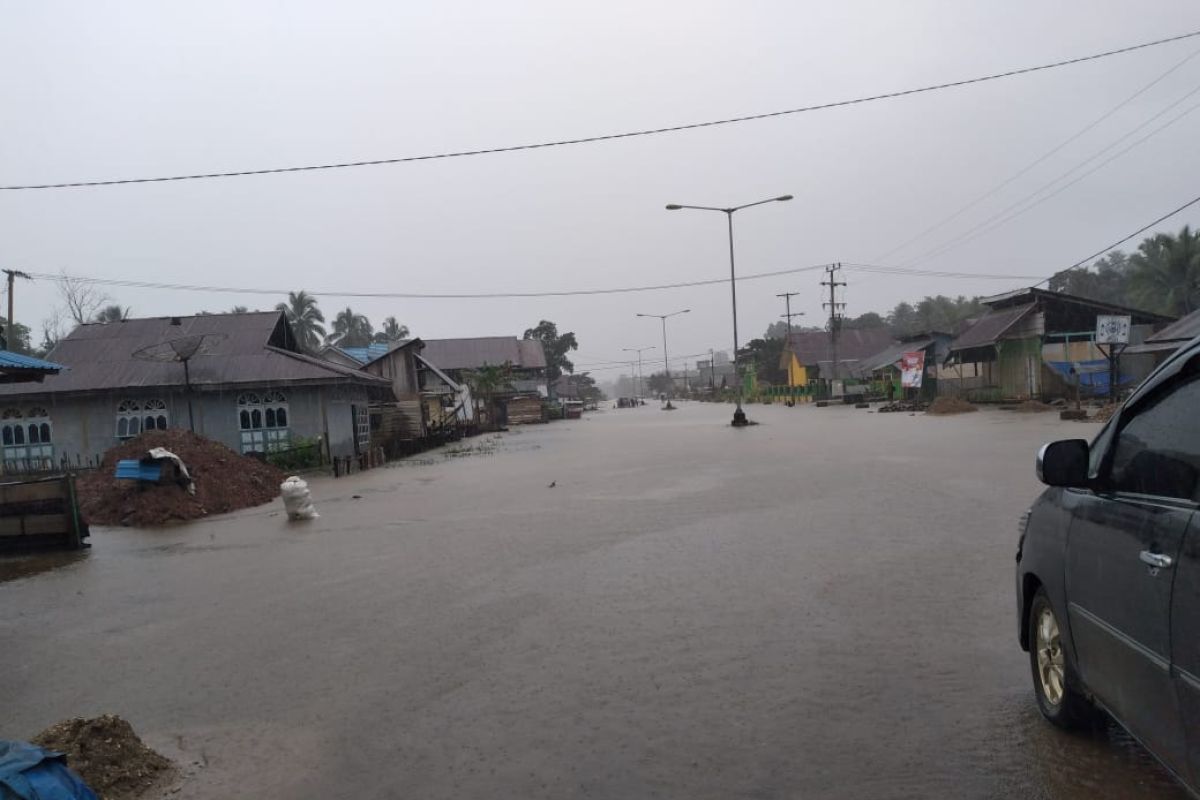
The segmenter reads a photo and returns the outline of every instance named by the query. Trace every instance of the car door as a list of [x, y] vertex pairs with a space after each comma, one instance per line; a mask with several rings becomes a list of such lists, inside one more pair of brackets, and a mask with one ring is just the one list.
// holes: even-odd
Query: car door
[[1184, 727], [1171, 670], [1171, 607], [1173, 583], [1186, 532], [1195, 511], [1200, 474], [1200, 380], [1189, 374], [1168, 382], [1125, 412], [1102, 457], [1094, 491], [1077, 492], [1068, 537], [1065, 581], [1072, 638], [1079, 672], [1085, 684], [1126, 727], [1173, 769], [1186, 775], [1187, 762]]
[[1173, 592], [1172, 617], [1172, 655], [1175, 686], [1180, 703], [1183, 722], [1188, 738], [1187, 745], [1192, 785], [1200, 785], [1200, 513], [1193, 516], [1179, 559]]

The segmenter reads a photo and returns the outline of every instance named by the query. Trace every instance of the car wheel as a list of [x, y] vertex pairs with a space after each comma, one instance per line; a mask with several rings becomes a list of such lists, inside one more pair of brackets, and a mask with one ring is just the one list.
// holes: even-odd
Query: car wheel
[[1069, 729], [1090, 726], [1096, 718], [1095, 708], [1078, 691], [1075, 685], [1074, 670], [1062, 641], [1059, 620], [1044, 590], [1039, 588], [1031, 604], [1029, 614], [1029, 654], [1035, 693], [1040, 711], [1051, 722], [1060, 727]]

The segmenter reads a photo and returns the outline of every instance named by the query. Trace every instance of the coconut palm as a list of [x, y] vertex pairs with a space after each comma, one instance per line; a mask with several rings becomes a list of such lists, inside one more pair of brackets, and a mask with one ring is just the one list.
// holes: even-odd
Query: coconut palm
[[287, 302], [277, 304], [276, 309], [284, 313], [292, 327], [301, 349], [311, 352], [316, 352], [327, 333], [324, 326], [325, 318], [319, 308], [315, 297], [302, 290], [298, 292], [289, 292]]
[[410, 333], [408, 326], [399, 323], [394, 316], [390, 316], [385, 319], [379, 332], [375, 333], [374, 338], [374, 342], [385, 343], [389, 343], [399, 341], [408, 337]]
[[130, 311], [129, 307], [123, 308], [116, 304], [104, 306], [96, 315], [94, 321], [100, 323], [121, 322], [128, 318]]
[[353, 311], [350, 307], [346, 307], [343, 311], [339, 312], [332, 324], [332, 330], [327, 338], [328, 342], [344, 347], [362, 347], [368, 345], [373, 340], [374, 334], [373, 327], [366, 316]]
[[1129, 260], [1134, 269], [1131, 281], [1131, 293], [1141, 307], [1166, 314], [1182, 316], [1200, 307], [1200, 231], [1193, 231], [1186, 224], [1177, 236], [1159, 234], [1144, 240]]
[[465, 381], [471, 388], [476, 406], [475, 413], [477, 417], [486, 417], [488, 427], [493, 427], [495, 423], [494, 402], [496, 394], [511, 389], [512, 367], [511, 361], [500, 365], [484, 365], [463, 375]]

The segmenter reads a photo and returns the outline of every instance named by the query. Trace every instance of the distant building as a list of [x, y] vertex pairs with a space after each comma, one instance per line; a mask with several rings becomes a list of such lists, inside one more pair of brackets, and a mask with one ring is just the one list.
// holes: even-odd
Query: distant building
[[[542, 401], [549, 397], [546, 359], [542, 343], [535, 339], [521, 339], [509, 336], [423, 340], [424, 348], [420, 355], [457, 384], [470, 385], [470, 374], [483, 367], [509, 365], [511, 374], [508, 385], [493, 396], [493, 408], [480, 410], [499, 424], [514, 424], [542, 420]], [[474, 401], [477, 405], [483, 398], [475, 397]]]
[[[280, 311], [134, 319], [81, 325], [56, 345], [47, 358], [66, 367], [60, 373], [47, 375], [41, 383], [0, 384], [0, 412], [4, 459], [97, 457], [116, 444], [149, 429], [188, 428], [243, 453], [285, 450], [299, 439], [321, 439], [329, 456], [353, 455], [367, 445], [367, 404], [391, 396], [389, 381], [300, 352], [289, 324]], [[188, 355], [187, 378], [177, 353]], [[28, 432], [37, 428], [37, 442]]]
[[[894, 344], [894, 340], [887, 328], [842, 329], [836, 338], [836, 346], [828, 331], [805, 331], [792, 333], [785, 342], [779, 368], [789, 373], [789, 386], [805, 386], [819, 381], [827, 384], [832, 380], [854, 379], [863, 377], [864, 361], [886, 350]], [[835, 354], [837, 366], [835, 375], [834, 358]]]

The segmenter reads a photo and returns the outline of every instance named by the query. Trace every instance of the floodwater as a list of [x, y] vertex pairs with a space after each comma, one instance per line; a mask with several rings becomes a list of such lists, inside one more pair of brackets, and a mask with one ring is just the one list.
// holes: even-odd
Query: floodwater
[[581, 420], [514, 430], [469, 453], [430, 454], [406, 466], [313, 483], [319, 521], [289, 524], [275, 505], [163, 531], [93, 529], [93, 548], [81, 557], [25, 560], [0, 578], [0, 738], [22, 738], [64, 717], [116, 713], [190, 770], [176, 797], [649, 798], [1183, 798], [1183, 793], [1147, 754], [1116, 729], [1078, 737], [1043, 723], [1033, 704], [1026, 657], [1017, 645], [1012, 583], [1017, 517], [1039, 490], [1033, 472], [1034, 449], [1046, 440], [1095, 430], [1048, 416], [995, 411], [945, 418], [815, 408], [750, 407], [759, 427], [730, 429], [730, 407], [684, 404], [679, 410], [607, 409]]

